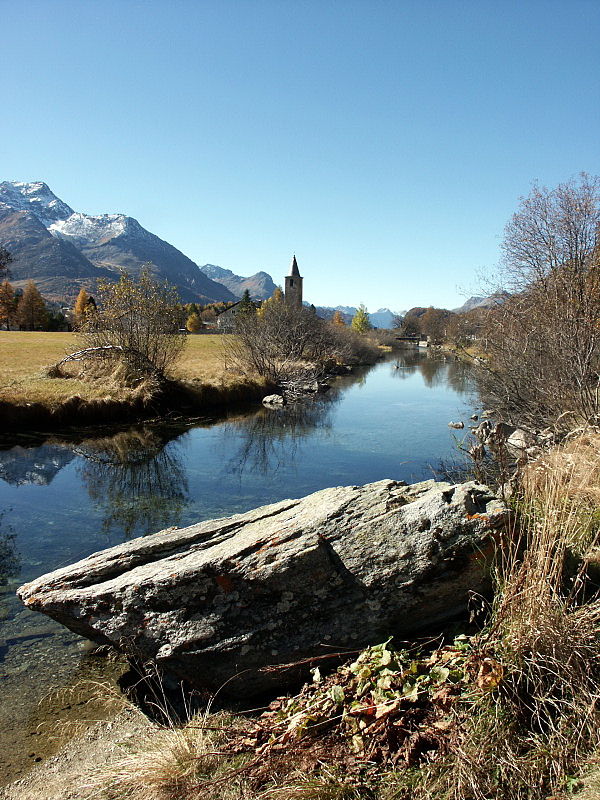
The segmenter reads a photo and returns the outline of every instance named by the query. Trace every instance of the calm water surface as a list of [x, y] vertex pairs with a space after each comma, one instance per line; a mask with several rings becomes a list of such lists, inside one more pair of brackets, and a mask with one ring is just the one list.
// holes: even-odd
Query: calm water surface
[[[413, 481], [432, 477], [441, 460], [456, 459], [456, 432], [447, 427], [448, 420], [467, 420], [476, 403], [472, 374], [467, 366], [435, 354], [409, 350], [359, 374], [337, 380], [333, 390], [315, 400], [278, 410], [258, 408], [238, 416], [177, 427], [141, 425], [118, 432], [96, 432], [86, 439], [39, 438], [4, 444], [0, 452], [0, 779], [21, 774], [30, 759], [45, 757], [39, 725], [46, 721], [38, 703], [52, 688], [63, 687], [103, 670], [86, 651], [86, 642], [45, 617], [22, 608], [13, 591], [21, 583], [108, 546], [173, 525], [184, 526], [205, 519], [227, 515], [331, 486], [361, 484], [386, 478]], [[60, 711], [60, 702], [49, 705], [46, 718]]]

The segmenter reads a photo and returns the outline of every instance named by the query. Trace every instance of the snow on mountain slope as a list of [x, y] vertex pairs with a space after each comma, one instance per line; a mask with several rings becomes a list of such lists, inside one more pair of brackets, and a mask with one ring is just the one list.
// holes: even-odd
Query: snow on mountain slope
[[[145, 265], [149, 265], [153, 275], [160, 280], [165, 280], [176, 287], [183, 301], [231, 301], [236, 299], [235, 295], [221, 283], [212, 280], [199, 270], [198, 265], [175, 247], [144, 228], [134, 218], [121, 214], [89, 215], [75, 211], [61, 200], [42, 182], [3, 181], [0, 185], [0, 212], [4, 212], [5, 226], [4, 240], [11, 243], [11, 252], [20, 258], [14, 269], [23, 280], [35, 277], [39, 284], [42, 279], [52, 286], [52, 291], [57, 297], [62, 290], [70, 296], [77, 289], [76, 280], [81, 278], [108, 277], [116, 280], [121, 268], [135, 276]], [[45, 257], [47, 252], [52, 252], [52, 258]]]
[[68, 238], [76, 243], [85, 244], [100, 244], [125, 233], [130, 219], [121, 214], [107, 214], [95, 216], [75, 212], [66, 219], [57, 221], [48, 226], [48, 230], [55, 236]]
[[0, 203], [4, 203], [11, 208], [20, 211], [31, 211], [47, 227], [54, 222], [67, 219], [74, 213], [72, 209], [55, 195], [44, 182], [31, 182], [5, 181], [0, 183]]

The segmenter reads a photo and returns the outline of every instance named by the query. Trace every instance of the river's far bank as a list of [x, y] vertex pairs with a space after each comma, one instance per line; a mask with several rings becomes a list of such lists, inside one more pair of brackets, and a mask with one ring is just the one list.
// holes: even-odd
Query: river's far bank
[[[50, 368], [79, 347], [77, 334], [60, 332], [30, 332], [0, 331], [0, 372], [6, 381], [0, 388], [0, 427], [6, 431], [42, 430], [55, 432], [65, 429], [140, 422], [155, 418], [192, 417], [219, 409], [226, 411], [256, 402], [278, 389], [260, 376], [249, 376], [227, 366], [223, 334], [206, 334], [187, 337], [187, 346], [168, 378], [160, 386], [151, 381], [144, 381], [131, 389], [108, 376], [94, 377], [73, 375], [53, 376]], [[355, 365], [370, 366], [390, 352], [391, 348], [381, 345], [365, 350], [366, 359]], [[340, 370], [339, 374], [345, 374], [349, 367]]]
[[189, 336], [185, 351], [169, 381], [158, 390], [145, 387], [125, 388], [105, 378], [84, 380], [77, 377], [48, 377], [47, 368], [78, 347], [77, 335], [73, 333], [24, 332], [2, 331], [0, 335], [0, 372], [4, 377], [4, 384], [0, 390], [0, 420], [4, 430], [57, 430], [68, 427], [79, 427], [141, 421], [151, 418], [168, 416], [174, 412], [182, 416], [198, 414], [219, 407], [228, 408], [260, 400], [271, 388], [261, 378], [250, 379], [225, 369], [222, 350], [222, 335]]

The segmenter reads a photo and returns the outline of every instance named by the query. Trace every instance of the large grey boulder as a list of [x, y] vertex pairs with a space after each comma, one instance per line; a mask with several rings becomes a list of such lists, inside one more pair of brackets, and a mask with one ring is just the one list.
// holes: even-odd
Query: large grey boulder
[[228, 681], [226, 691], [247, 694], [283, 685], [290, 680], [290, 671], [263, 668], [366, 646], [392, 634], [403, 635], [441, 623], [466, 609], [470, 591], [483, 592], [487, 583], [486, 559], [493, 547], [494, 532], [505, 524], [508, 512], [486, 487], [474, 482], [454, 486], [429, 481], [409, 486], [388, 479], [363, 486], [329, 488], [298, 500], [287, 500], [227, 518], [203, 522], [183, 529], [171, 529], [110, 548], [24, 585], [17, 591], [24, 603], [98, 643], [108, 643], [135, 659], [151, 660], [195, 685], [215, 689]]

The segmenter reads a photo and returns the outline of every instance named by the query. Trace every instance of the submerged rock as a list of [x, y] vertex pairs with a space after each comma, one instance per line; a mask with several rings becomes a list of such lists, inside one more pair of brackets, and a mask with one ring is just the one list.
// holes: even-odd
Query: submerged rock
[[329, 488], [297, 500], [287, 500], [245, 513], [139, 538], [97, 553], [77, 563], [48, 574], [21, 587], [17, 592], [27, 607], [45, 613], [72, 630], [99, 643], [109, 643], [133, 659], [150, 660], [196, 686], [217, 689], [227, 682], [226, 692], [245, 695], [287, 684], [292, 672], [264, 668], [363, 647], [393, 634], [402, 635], [435, 625], [466, 610], [470, 591], [483, 592], [487, 584], [486, 554], [491, 554], [494, 531], [505, 524], [509, 512], [486, 487], [474, 482], [456, 485], [427, 481], [409, 486], [388, 479], [363, 486]]

